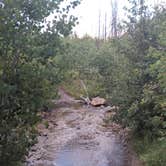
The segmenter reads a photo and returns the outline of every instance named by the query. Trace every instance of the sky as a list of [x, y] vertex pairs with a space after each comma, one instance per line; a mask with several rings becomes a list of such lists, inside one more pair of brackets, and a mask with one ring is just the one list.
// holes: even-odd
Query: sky
[[[74, 12], [74, 14], [78, 17], [79, 23], [79, 24], [74, 30], [79, 36], [83, 36], [83, 35], [87, 34], [94, 37], [97, 36], [98, 32], [99, 23], [99, 13], [101, 13], [101, 20], [104, 20], [105, 14], [106, 12], [107, 14], [107, 18], [108, 28], [111, 21], [111, 1], [109, 0], [83, 0], [81, 4], [81, 5], [78, 6]], [[118, 9], [119, 17], [123, 18], [124, 17], [124, 13], [123, 8], [127, 4], [127, 0], [118, 0]]]
[[[102, 16], [104, 21], [105, 13], [107, 13], [107, 19], [108, 25], [106, 26], [110, 27], [111, 17], [111, 0], [82, 0], [82, 2], [73, 12], [74, 15], [78, 17], [79, 23], [74, 29], [74, 31], [77, 35], [81, 37], [87, 34], [93, 37], [97, 36], [98, 33], [99, 11], [101, 12], [101, 18]], [[123, 10], [124, 6], [129, 6], [128, 0], [117, 0], [118, 2], [118, 14], [119, 20], [121, 20], [125, 19], [126, 15], [125, 16], [125, 11]], [[166, 2], [166, 0], [146, 0], [146, 1], [149, 5], [153, 5], [159, 2], [164, 1]], [[108, 31], [110, 31], [109, 29], [108, 27]]]

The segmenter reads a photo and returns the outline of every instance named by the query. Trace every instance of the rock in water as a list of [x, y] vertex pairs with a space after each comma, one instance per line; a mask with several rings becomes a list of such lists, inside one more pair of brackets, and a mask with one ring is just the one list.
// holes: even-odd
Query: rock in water
[[91, 103], [92, 106], [98, 106], [105, 105], [106, 104], [106, 100], [104, 98], [96, 97], [94, 98], [92, 98]]

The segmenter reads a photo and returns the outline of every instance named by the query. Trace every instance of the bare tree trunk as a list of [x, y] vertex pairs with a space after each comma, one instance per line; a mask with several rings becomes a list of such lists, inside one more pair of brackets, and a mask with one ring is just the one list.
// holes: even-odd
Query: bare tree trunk
[[103, 30], [102, 35], [102, 39], [105, 40], [105, 24], [103, 22], [103, 27], [102, 32]]
[[101, 35], [100, 37], [101, 33], [101, 11], [99, 9], [99, 18], [98, 22], [99, 20], [98, 27], [98, 39], [100, 39]]
[[82, 86], [86, 94], [86, 97], [80, 96], [80, 98], [84, 100], [84, 102], [88, 105], [90, 105], [90, 100], [87, 88], [84, 82], [82, 81], [84, 80], [80, 80]]
[[105, 13], [105, 30], [104, 39], [106, 42], [107, 38], [107, 13]]
[[118, 33], [117, 30], [118, 32], [117, 27], [118, 11], [118, 7], [117, 0], [111, 0], [111, 5], [112, 13], [111, 28], [111, 33], [112, 37], [118, 38], [117, 37]]

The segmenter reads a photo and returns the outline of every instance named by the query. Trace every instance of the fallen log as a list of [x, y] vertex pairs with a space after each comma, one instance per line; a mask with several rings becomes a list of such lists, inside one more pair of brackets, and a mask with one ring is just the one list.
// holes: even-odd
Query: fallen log
[[79, 97], [83, 100], [84, 104], [90, 105], [91, 101], [90, 101], [89, 97], [85, 97], [81, 96]]

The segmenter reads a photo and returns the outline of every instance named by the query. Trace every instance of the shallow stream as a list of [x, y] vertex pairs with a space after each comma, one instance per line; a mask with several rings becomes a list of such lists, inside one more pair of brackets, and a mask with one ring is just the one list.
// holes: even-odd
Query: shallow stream
[[69, 143], [56, 155], [55, 164], [57, 166], [124, 166], [125, 164], [125, 153], [124, 148], [121, 143], [116, 139], [118, 138], [112, 137], [110, 140], [110, 137], [102, 136], [98, 136], [100, 137], [91, 140], [87, 140], [87, 141], [82, 139], [76, 140], [74, 140]]
[[46, 116], [44, 120], [49, 124], [47, 129], [43, 123], [39, 124], [38, 129], [40, 134], [38, 138], [38, 143], [33, 146], [27, 158], [25, 166], [140, 166], [138, 160], [134, 158], [136, 155], [130, 155], [129, 148], [124, 135], [126, 131], [116, 124], [112, 123], [110, 125], [106, 125], [105, 120], [106, 114], [102, 108], [98, 108], [82, 106], [76, 106], [77, 102], [63, 91], [61, 93], [61, 98], [58, 102], [59, 107], [56, 105], [56, 109]]

